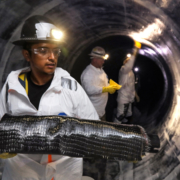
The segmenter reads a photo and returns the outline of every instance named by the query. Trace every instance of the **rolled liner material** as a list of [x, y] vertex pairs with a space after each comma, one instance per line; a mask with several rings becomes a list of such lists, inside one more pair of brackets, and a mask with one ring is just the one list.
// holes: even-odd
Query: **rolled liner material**
[[146, 134], [144, 130], [141, 126], [133, 125], [124, 125], [100, 121], [90, 120], [81, 120], [77, 118], [58, 116], [13, 116], [6, 114], [2, 117], [0, 124], [0, 153], [6, 152], [30, 154], [57, 154], [69, 156], [74, 157], [87, 157], [106, 158], [123, 160], [128, 161], [141, 160], [141, 156], [148, 150], [149, 144], [149, 139]]

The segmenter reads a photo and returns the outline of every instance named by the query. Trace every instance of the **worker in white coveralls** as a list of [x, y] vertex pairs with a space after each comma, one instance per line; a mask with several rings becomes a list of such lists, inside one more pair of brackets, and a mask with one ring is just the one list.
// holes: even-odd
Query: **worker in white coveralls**
[[99, 116], [99, 117], [102, 121], [106, 121], [105, 110], [108, 98], [108, 93], [112, 94], [115, 93], [116, 90], [120, 89], [120, 86], [111, 80], [111, 83], [109, 84], [107, 75], [102, 68], [104, 63], [104, 61], [108, 59], [108, 56], [105, 51], [102, 47], [101, 47], [98, 46], [93, 48], [90, 54], [91, 62], [85, 69], [82, 73], [81, 76], [81, 83], [86, 92], [94, 106]]
[[117, 104], [118, 102], [117, 110], [116, 119], [115, 117], [115, 122], [126, 123], [132, 123], [132, 102], [133, 104], [135, 97], [138, 103], [140, 100], [140, 99], [135, 90], [135, 77], [133, 71], [132, 71], [134, 64], [139, 48], [141, 48], [141, 44], [139, 42], [135, 41], [132, 55], [129, 54], [127, 58], [123, 61], [123, 65], [120, 70], [119, 73], [119, 84], [123, 85], [121, 86], [123, 87], [119, 90], [118, 91]]
[[[13, 115], [34, 115], [38, 116], [45, 115], [49, 116], [54, 115], [64, 115], [86, 119], [90, 119], [99, 120], [99, 117], [94, 107], [90, 101], [84, 90], [75, 79], [71, 77], [69, 73], [61, 68], [57, 68], [58, 58], [61, 52], [62, 42], [62, 32], [55, 26], [51, 20], [43, 16], [36, 15], [31, 17], [26, 20], [22, 28], [21, 37], [19, 40], [12, 42], [16, 45], [23, 47], [22, 53], [25, 59], [29, 62], [30, 66], [19, 70], [13, 71], [9, 74], [0, 94], [0, 119], [6, 113]], [[5, 163], [2, 176], [2, 180], [82, 180], [83, 161], [82, 158], [72, 158], [67, 156], [44, 154], [18, 154], [2, 153], [0, 157], [4, 159]]]

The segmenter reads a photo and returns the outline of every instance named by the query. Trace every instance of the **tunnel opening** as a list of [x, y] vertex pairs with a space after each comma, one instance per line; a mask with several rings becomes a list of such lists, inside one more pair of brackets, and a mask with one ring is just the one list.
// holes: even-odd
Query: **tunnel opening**
[[[148, 132], [155, 133], [156, 129], [155, 127], [159, 124], [161, 124], [167, 112], [170, 108], [172, 104], [173, 90], [172, 76], [168, 67], [166, 63], [162, 57], [153, 49], [147, 45], [143, 44], [139, 54], [136, 59], [133, 70], [135, 75], [136, 82], [135, 83], [136, 91], [140, 97], [140, 101], [138, 104], [135, 100], [133, 110], [133, 123], [138, 124], [144, 127]], [[105, 63], [103, 68], [107, 75], [109, 79], [113, 79], [114, 81], [118, 82], [118, 77], [119, 71], [125, 58], [127, 54], [132, 52], [133, 45], [133, 41], [130, 37], [126, 36], [109, 36], [93, 43], [86, 48], [77, 58], [71, 71], [71, 75], [80, 83], [80, 77], [82, 72], [85, 68], [90, 62], [89, 55], [93, 47], [98, 46], [102, 46], [106, 51], [109, 55], [109, 59]], [[114, 94], [109, 94], [108, 102], [106, 108], [106, 115], [109, 122], [113, 122], [117, 106], [117, 92]]]

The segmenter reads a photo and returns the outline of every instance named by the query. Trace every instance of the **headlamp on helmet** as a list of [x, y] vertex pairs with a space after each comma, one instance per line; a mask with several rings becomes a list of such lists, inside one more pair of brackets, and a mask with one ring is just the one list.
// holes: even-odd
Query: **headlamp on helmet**
[[105, 61], [106, 60], [110, 57], [109, 56], [107, 53], [104, 57]]
[[59, 40], [62, 39], [63, 35], [62, 31], [61, 31], [57, 29], [53, 29], [51, 30], [51, 34], [55, 39]]
[[105, 50], [101, 47], [97, 46], [98, 47], [93, 48], [90, 54], [89, 54], [91, 57], [91, 59], [96, 58], [103, 58], [101, 59], [107, 60], [109, 56], [108, 54], [105, 54]]
[[13, 44], [17, 45], [22, 46], [27, 43], [32, 43], [49, 42], [54, 42], [60, 44], [64, 44], [64, 41], [62, 40], [63, 34], [54, 24], [51, 20], [46, 17], [38, 15], [36, 15], [29, 18], [25, 21], [23, 26], [22, 28], [21, 35], [20, 39], [13, 42]]

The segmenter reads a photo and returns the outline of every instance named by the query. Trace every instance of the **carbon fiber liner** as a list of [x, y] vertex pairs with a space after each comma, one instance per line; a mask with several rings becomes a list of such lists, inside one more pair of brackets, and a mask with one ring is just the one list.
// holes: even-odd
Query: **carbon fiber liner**
[[88, 120], [84, 120], [70, 117], [54, 116], [12, 116], [5, 114], [1, 120], [0, 125], [0, 153], [7, 152], [17, 153], [40, 154], [59, 154], [74, 157], [87, 157], [106, 158], [123, 160], [128, 161], [141, 160], [141, 156], [148, 150], [149, 145], [149, 140], [143, 128], [139, 126], [131, 125], [123, 125], [100, 121]]

